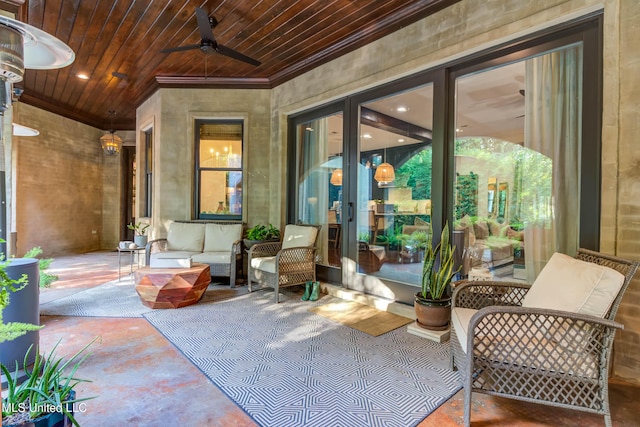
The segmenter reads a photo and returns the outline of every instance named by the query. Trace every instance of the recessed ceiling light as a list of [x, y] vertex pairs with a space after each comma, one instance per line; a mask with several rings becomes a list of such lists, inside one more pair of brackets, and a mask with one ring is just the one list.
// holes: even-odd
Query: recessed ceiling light
[[361, 136], [366, 139], [370, 139], [372, 138], [371, 134], [366, 133]]
[[405, 140], [401, 138], [399, 139], [398, 140], [399, 143], [405, 142]]
[[405, 112], [409, 110], [407, 107], [403, 106], [400, 106], [396, 108], [396, 111], [399, 112]]
[[461, 133], [463, 132], [463, 130], [459, 128], [456, 128], [456, 132]]
[[79, 79], [88, 80], [89, 78], [89, 76], [83, 73], [80, 73], [76, 75]]

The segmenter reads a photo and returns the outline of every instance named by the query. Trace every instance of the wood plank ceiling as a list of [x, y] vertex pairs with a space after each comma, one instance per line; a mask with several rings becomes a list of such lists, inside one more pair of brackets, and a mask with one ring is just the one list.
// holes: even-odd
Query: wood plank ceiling
[[[17, 18], [51, 34], [68, 44], [76, 54], [75, 62], [64, 69], [40, 71], [26, 69], [24, 81], [16, 85], [25, 89], [20, 101], [73, 119], [101, 129], [114, 128], [118, 130], [131, 130], [135, 128], [135, 109], [160, 87], [237, 87], [268, 88], [274, 87], [321, 64], [371, 42], [450, 5], [460, 0], [150, 0], [6, 0], [0, 2], [17, 8]], [[208, 55], [198, 49], [167, 54], [159, 53], [161, 49], [199, 43], [200, 39], [195, 14], [195, 7], [201, 7], [220, 22], [213, 30], [217, 42], [262, 62], [258, 67], [214, 53]], [[81, 80], [76, 76], [82, 73], [89, 75], [89, 80]]]

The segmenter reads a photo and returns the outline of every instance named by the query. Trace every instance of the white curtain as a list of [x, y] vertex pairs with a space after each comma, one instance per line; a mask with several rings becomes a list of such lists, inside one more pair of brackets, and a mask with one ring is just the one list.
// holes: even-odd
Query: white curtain
[[526, 61], [525, 110], [525, 147], [537, 151], [552, 160], [551, 186], [540, 188], [540, 182], [524, 176], [523, 192], [528, 195], [527, 200], [530, 208], [524, 218], [525, 228], [524, 242], [527, 279], [531, 284], [554, 251], [572, 255], [577, 252], [579, 241], [579, 217], [582, 96], [582, 45], [576, 45]]
[[[298, 134], [303, 138], [301, 153], [301, 166], [299, 186], [299, 221], [309, 224], [323, 225], [317, 241], [317, 252], [320, 256], [319, 263], [328, 263], [328, 191], [330, 175], [332, 170], [323, 165], [328, 161], [328, 133], [327, 118], [314, 120], [310, 126], [303, 124]], [[314, 131], [306, 131], [308, 126]]]

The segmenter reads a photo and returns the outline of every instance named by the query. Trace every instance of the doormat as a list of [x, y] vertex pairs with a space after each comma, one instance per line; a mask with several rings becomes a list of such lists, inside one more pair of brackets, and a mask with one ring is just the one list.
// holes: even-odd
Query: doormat
[[379, 336], [395, 329], [413, 322], [415, 320], [384, 311], [362, 304], [351, 301], [340, 301], [317, 306], [309, 309], [309, 311], [373, 336]]

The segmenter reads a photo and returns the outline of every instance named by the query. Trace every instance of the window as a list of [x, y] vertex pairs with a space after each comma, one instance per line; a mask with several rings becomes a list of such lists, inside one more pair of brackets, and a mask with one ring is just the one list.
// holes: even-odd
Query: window
[[143, 190], [144, 192], [142, 200], [144, 201], [143, 211], [142, 213], [144, 217], [151, 217], [152, 211], [153, 168], [153, 130], [150, 129], [144, 132], [145, 147], [144, 160], [144, 177]]
[[195, 209], [197, 219], [220, 219], [241, 220], [242, 216], [243, 173], [242, 166], [243, 134], [243, 120], [196, 120], [196, 158], [195, 177], [197, 197]]

